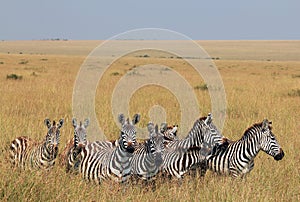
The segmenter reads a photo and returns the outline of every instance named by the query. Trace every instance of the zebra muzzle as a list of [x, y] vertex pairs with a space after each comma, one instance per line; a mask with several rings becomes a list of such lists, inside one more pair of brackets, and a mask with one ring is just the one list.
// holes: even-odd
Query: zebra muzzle
[[133, 153], [135, 149], [134, 147], [134, 144], [132, 142], [128, 142], [126, 150], [128, 151], [126, 152]]
[[160, 168], [163, 162], [163, 159], [161, 154], [156, 154], [155, 161], [155, 166]]
[[284, 156], [284, 152], [280, 147], [280, 153], [274, 156], [274, 159], [277, 161], [281, 160]]

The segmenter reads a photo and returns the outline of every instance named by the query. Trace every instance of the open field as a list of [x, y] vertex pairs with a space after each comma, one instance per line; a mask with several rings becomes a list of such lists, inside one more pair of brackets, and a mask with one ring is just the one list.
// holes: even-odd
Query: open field
[[[141, 201], [286, 201], [300, 201], [300, 159], [299, 155], [300, 141], [299, 135], [300, 123], [300, 41], [198, 41], [212, 58], [220, 58], [214, 61], [222, 77], [226, 93], [227, 107], [225, 124], [223, 130], [224, 135], [233, 140], [239, 139], [247, 127], [266, 118], [273, 120], [273, 131], [285, 153], [284, 159], [278, 162], [266, 154], [261, 152], [256, 158], [254, 170], [249, 175], [246, 180], [234, 180], [224, 177], [216, 177], [209, 171], [204, 179], [193, 179], [187, 176], [179, 187], [177, 181], [163, 182], [158, 182], [156, 190], [152, 191], [140, 186], [129, 186], [125, 189], [120, 185], [112, 183], [104, 183], [99, 186], [82, 181], [79, 176], [67, 175], [62, 168], [57, 165], [50, 172], [20, 172], [11, 168], [7, 160], [7, 146], [17, 136], [26, 135], [41, 141], [47, 132], [43, 122], [46, 117], [57, 120], [61, 118], [65, 118], [65, 124], [62, 128], [60, 150], [64, 147], [66, 141], [73, 136], [72, 117], [72, 93], [78, 71], [89, 52], [98, 45], [101, 41], [0, 41], [0, 90], [1, 94], [0, 107], [0, 200], [7, 201], [62, 201], [66, 200], [73, 201]], [[114, 123], [111, 111], [111, 97], [114, 87], [126, 72], [137, 66], [150, 63], [162, 64], [171, 67], [186, 79], [193, 87], [200, 105], [201, 115], [205, 115], [212, 110], [208, 92], [203, 88], [204, 82], [189, 65], [179, 58], [161, 57], [149, 54], [149, 57], [138, 57], [136, 52], [114, 62], [99, 82], [95, 100], [96, 104], [95, 108], [99, 123], [107, 138], [112, 139], [118, 138], [118, 126]], [[141, 113], [142, 119], [138, 126], [145, 127], [149, 120], [148, 110], [154, 105], [159, 104], [166, 110], [168, 123], [179, 123], [180, 117], [179, 105], [172, 93], [165, 89], [157, 86], [145, 86], [134, 93], [130, 103], [130, 114]], [[7, 75], [23, 76], [21, 79], [8, 79]]]

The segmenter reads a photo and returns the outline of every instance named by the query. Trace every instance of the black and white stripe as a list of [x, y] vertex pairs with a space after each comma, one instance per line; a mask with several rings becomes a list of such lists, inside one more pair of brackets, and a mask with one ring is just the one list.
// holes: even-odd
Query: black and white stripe
[[72, 140], [67, 144], [62, 154], [63, 161], [65, 162], [66, 170], [66, 172], [74, 171], [78, 171], [79, 162], [77, 161], [76, 160], [76, 164], [74, 164], [75, 160], [80, 153], [82, 148], [86, 146], [88, 144], [87, 137], [87, 132], [86, 128], [87, 128], [89, 124], [89, 120], [87, 117], [84, 121], [84, 123], [80, 122], [78, 125], [76, 118], [72, 118], [72, 124], [74, 128], [74, 136]]
[[135, 177], [145, 180], [149, 180], [154, 177], [155, 177], [158, 172], [160, 171], [163, 161], [162, 156], [163, 156], [164, 148], [164, 138], [163, 134], [159, 132], [158, 127], [156, 124], [155, 128], [153, 123], [149, 123], [148, 126], [149, 135], [149, 139], [144, 142], [146, 143], [142, 144], [141, 144], [137, 147], [131, 160], [132, 173], [131, 174]]
[[255, 124], [246, 130], [243, 136], [240, 140], [234, 142], [232, 141], [225, 141], [224, 144], [215, 147], [212, 155], [208, 157], [208, 165], [209, 169], [220, 174], [229, 175], [233, 177], [243, 177], [253, 169], [254, 165], [254, 159], [259, 152], [261, 150], [273, 157], [276, 160], [280, 160], [284, 157], [284, 153], [282, 149], [278, 143], [271, 129], [270, 123], [266, 118], [262, 123]]
[[45, 119], [44, 124], [49, 128], [44, 141], [40, 143], [35, 141], [30, 138], [23, 136], [19, 137], [12, 141], [10, 148], [10, 159], [12, 164], [20, 168], [33, 170], [38, 169], [49, 169], [54, 166], [55, 162], [58, 152], [58, 147], [60, 139], [60, 129], [64, 122], [62, 118], [57, 125], [54, 120], [52, 126], [49, 119]]
[[200, 174], [204, 175], [206, 171], [206, 158], [211, 152], [212, 148], [216, 145], [221, 144], [223, 136], [220, 133], [216, 128], [212, 121], [212, 117], [210, 113], [207, 117], [203, 117], [195, 121], [193, 128], [190, 131], [187, 137], [181, 140], [171, 142], [166, 146], [165, 150], [163, 168], [164, 173], [169, 176], [174, 176], [180, 178], [186, 173], [191, 170], [200, 169]]
[[130, 177], [131, 169], [130, 161], [133, 155], [135, 149], [136, 141], [136, 129], [134, 125], [138, 123], [140, 119], [140, 115], [135, 114], [131, 123], [128, 118], [126, 121], [123, 113], [119, 117], [119, 121], [122, 125], [120, 137], [117, 143], [110, 142], [106, 141], [104, 142], [98, 141], [91, 143], [84, 147], [83, 147], [81, 152], [78, 156], [76, 160], [80, 162], [79, 171], [84, 179], [96, 181], [94, 182], [99, 183], [103, 180], [110, 179], [119, 182], [124, 182]]

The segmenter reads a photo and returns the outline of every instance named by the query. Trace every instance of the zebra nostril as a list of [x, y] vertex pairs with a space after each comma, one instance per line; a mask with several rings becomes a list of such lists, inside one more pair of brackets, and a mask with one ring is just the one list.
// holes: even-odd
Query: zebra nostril
[[275, 156], [274, 159], [277, 161], [281, 160], [284, 156], [285, 155], [282, 149], [280, 147], [280, 153]]
[[86, 146], [82, 143], [79, 143], [78, 146], [80, 148], [82, 148]]

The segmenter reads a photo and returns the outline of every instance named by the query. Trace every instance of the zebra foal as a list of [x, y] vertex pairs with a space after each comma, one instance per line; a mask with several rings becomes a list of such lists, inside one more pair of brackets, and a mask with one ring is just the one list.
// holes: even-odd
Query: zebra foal
[[86, 130], [89, 125], [90, 121], [87, 117], [82, 124], [81, 120], [78, 125], [76, 118], [72, 118], [72, 124], [74, 128], [74, 134], [73, 138], [68, 141], [64, 149], [60, 155], [60, 165], [65, 167], [66, 168], [66, 172], [69, 172], [74, 171], [74, 172], [78, 171], [78, 161], [76, 165], [74, 164], [75, 160], [81, 151], [81, 149], [87, 145], [88, 144], [87, 137], [87, 130]]
[[149, 123], [147, 127], [149, 132], [149, 139], [144, 142], [144, 144], [141, 144], [136, 147], [134, 154], [131, 160], [131, 165], [132, 169], [131, 174], [132, 174], [134, 178], [138, 178], [144, 180], [150, 180], [150, 179], [155, 177], [156, 175], [160, 170], [163, 162], [163, 158], [162, 158], [164, 150], [164, 137], [162, 133], [160, 133], [157, 124], [155, 127], [153, 123]]
[[47, 170], [54, 166], [55, 162], [58, 152], [58, 148], [60, 137], [60, 129], [63, 125], [64, 122], [62, 118], [57, 125], [54, 120], [52, 125], [50, 119], [45, 119], [44, 122], [48, 129], [44, 142], [37, 142], [28, 137], [24, 136], [19, 137], [12, 141], [9, 151], [10, 153], [10, 160], [13, 165], [19, 167], [23, 169], [35, 170], [40, 169], [45, 169]]

